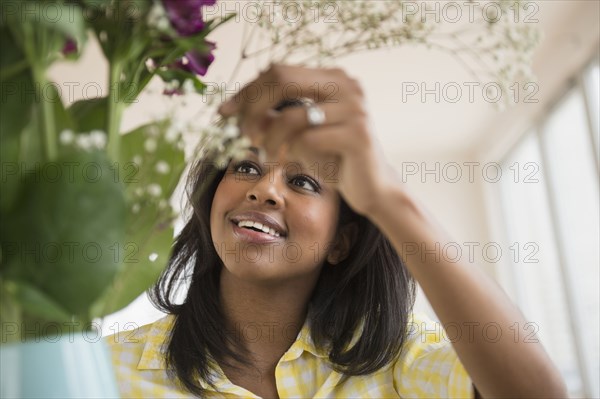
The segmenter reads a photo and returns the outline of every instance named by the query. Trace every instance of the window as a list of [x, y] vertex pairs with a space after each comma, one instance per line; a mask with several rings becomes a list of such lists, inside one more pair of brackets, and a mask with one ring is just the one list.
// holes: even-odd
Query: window
[[559, 101], [542, 122], [527, 134], [503, 161], [503, 168], [512, 170], [514, 179], [503, 182], [499, 187], [506, 239], [513, 249], [509, 276], [515, 299], [529, 320], [535, 323], [529, 330], [537, 329], [538, 336], [561, 371], [573, 397], [600, 397], [600, 351], [600, 252], [600, 202], [598, 146], [599, 68], [596, 60], [577, 77], [577, 81]]

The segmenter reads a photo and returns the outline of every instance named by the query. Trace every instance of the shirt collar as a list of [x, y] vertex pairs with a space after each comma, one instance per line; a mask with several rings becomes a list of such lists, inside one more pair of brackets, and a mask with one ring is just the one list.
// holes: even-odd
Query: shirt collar
[[[150, 369], [166, 369], [165, 359], [166, 347], [175, 319], [175, 315], [168, 315], [153, 323], [146, 337], [146, 342], [139, 362], [137, 367], [139, 370]], [[298, 358], [305, 350], [318, 358], [327, 358], [329, 354], [324, 350], [316, 347], [310, 333], [310, 322], [308, 316], [297, 336], [295, 341], [282, 357], [282, 361], [290, 361]]]
[[282, 357], [281, 361], [291, 361], [297, 359], [305, 351], [306, 351], [319, 358], [327, 358], [328, 356], [326, 351], [316, 346], [310, 333], [310, 322], [309, 317], [306, 317], [305, 321], [297, 336], [295, 341]]
[[[175, 315], [169, 314], [153, 323], [146, 337], [146, 342], [141, 357], [137, 367], [138, 370], [166, 370], [165, 356], [169, 337], [175, 321]], [[235, 386], [226, 378], [219, 365], [209, 360], [211, 364], [211, 380], [220, 387], [221, 390], [239, 393], [240, 388]], [[205, 389], [210, 388], [207, 382], [201, 379], [198, 383]], [[241, 392], [245, 397], [246, 391]]]
[[170, 314], [160, 319], [153, 323], [146, 337], [146, 342], [143, 350], [142, 355], [137, 367], [138, 370], [151, 369], [166, 369], [165, 359], [166, 347], [171, 330], [175, 320], [175, 316]]

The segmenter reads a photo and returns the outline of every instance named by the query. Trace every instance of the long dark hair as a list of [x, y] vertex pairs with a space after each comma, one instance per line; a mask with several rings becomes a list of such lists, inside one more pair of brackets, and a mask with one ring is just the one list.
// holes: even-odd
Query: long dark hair
[[[415, 283], [399, 256], [385, 236], [366, 218], [354, 212], [342, 198], [338, 230], [348, 223], [356, 223], [357, 235], [347, 257], [334, 267], [324, 266], [310, 300], [310, 332], [315, 345], [327, 350], [332, 369], [347, 375], [362, 375], [369, 374], [387, 365], [399, 356], [406, 339], [408, 319], [415, 300]], [[217, 390], [211, 378], [211, 361], [235, 367], [228, 359], [233, 359], [240, 364], [250, 365], [247, 351], [227, 334], [219, 299], [219, 279], [223, 264], [213, 245], [210, 230], [210, 211], [215, 191], [225, 172], [206, 156], [195, 164], [188, 176], [188, 191], [192, 213], [184, 228], [176, 238], [168, 265], [156, 284], [149, 292], [150, 299], [158, 309], [176, 316], [166, 352], [166, 362], [169, 376], [195, 395], [203, 396], [205, 391], [198, 381], [203, 380]], [[190, 283], [183, 304], [176, 304], [177, 291], [182, 281]], [[361, 334], [353, 347], [347, 348], [362, 322]]]

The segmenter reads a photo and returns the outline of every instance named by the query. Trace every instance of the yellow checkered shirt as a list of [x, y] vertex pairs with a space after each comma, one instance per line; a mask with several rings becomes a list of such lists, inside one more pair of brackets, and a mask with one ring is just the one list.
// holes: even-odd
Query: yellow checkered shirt
[[[369, 375], [345, 377], [330, 368], [326, 354], [315, 347], [309, 333], [308, 318], [298, 335], [296, 340], [278, 362], [275, 372], [277, 388], [280, 398], [474, 398], [474, 393], [471, 380], [459, 360], [450, 342], [445, 338], [439, 323], [434, 323], [423, 315], [414, 313], [409, 324], [409, 336], [401, 355], [398, 360]], [[187, 398], [194, 397], [188, 392], [181, 391], [167, 376], [162, 349], [175, 317], [168, 315], [154, 323], [103, 338], [109, 346], [121, 397], [126, 398], [140, 397], [147, 398]], [[212, 372], [220, 392], [211, 391], [210, 398], [260, 398], [251, 392], [230, 382], [217, 364]], [[201, 381], [203, 387], [210, 389], [209, 385]]]

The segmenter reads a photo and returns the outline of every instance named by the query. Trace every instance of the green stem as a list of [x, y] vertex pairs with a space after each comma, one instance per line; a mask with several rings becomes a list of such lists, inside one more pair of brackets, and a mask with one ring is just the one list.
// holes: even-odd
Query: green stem
[[121, 79], [121, 74], [123, 70], [123, 64], [119, 61], [114, 61], [111, 65], [110, 69], [108, 105], [107, 121], [108, 147], [107, 151], [109, 156], [113, 161], [117, 161], [119, 159], [120, 149], [120, 127], [124, 103], [120, 99], [120, 91], [121, 87], [120, 83]]
[[45, 89], [49, 83], [46, 77], [46, 69], [47, 65], [45, 59], [39, 60], [38, 55], [46, 53], [45, 44], [40, 38], [36, 38], [36, 33], [30, 23], [24, 23], [22, 27], [23, 31], [23, 36], [24, 50], [27, 61], [33, 70], [31, 70], [34, 86], [36, 103], [41, 104], [41, 122], [43, 129], [41, 140], [44, 144], [46, 161], [54, 161], [58, 155], [58, 149], [54, 110], [53, 103], [47, 99], [41, 97], [41, 93], [45, 93]]
[[27, 59], [23, 59], [19, 61], [0, 70], [0, 80], [4, 81], [9, 79], [28, 68], [29, 64]]
[[[51, 100], [42, 97], [40, 98], [41, 106], [42, 123], [44, 134], [43, 140], [45, 145], [46, 159], [48, 161], [54, 161], [58, 156], [57, 136], [55, 118], [53, 103]], [[43, 92], [45, 94], [45, 89], [49, 83], [45, 76], [45, 70], [42, 68], [36, 68], [33, 70], [35, 89], [41, 97]]]

